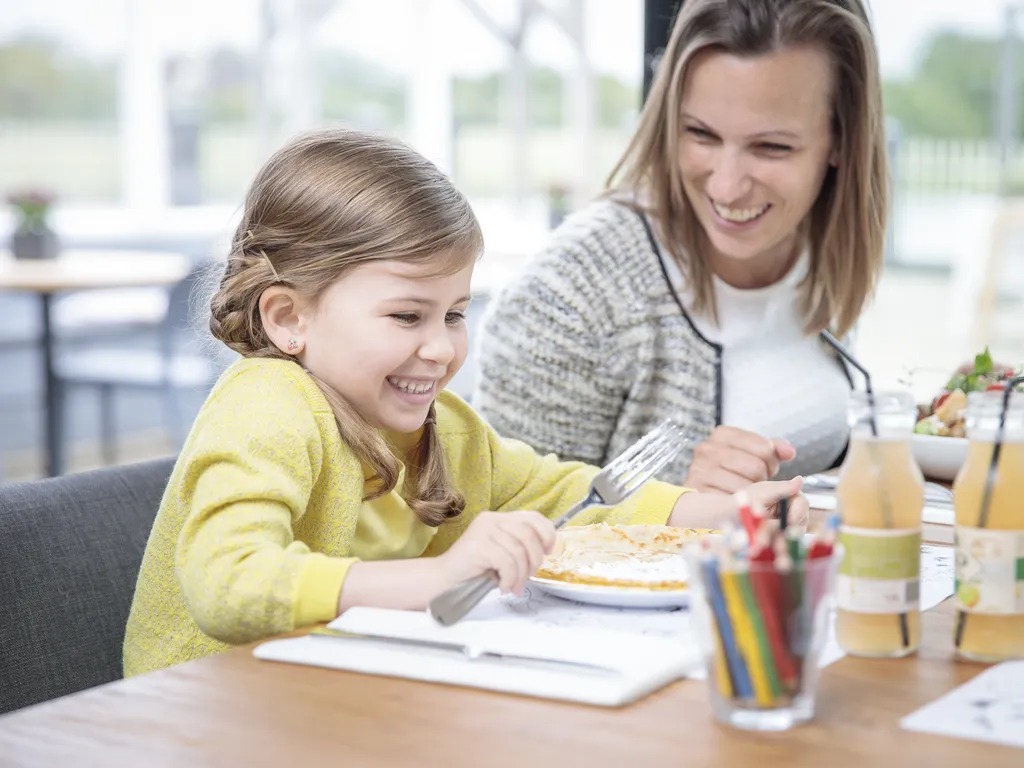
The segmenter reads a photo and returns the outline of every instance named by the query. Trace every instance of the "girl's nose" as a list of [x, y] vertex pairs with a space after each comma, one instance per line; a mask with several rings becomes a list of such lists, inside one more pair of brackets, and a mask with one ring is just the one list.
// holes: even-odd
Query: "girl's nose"
[[455, 347], [447, 327], [443, 330], [431, 332], [421, 345], [419, 353], [423, 359], [446, 366], [455, 358]]

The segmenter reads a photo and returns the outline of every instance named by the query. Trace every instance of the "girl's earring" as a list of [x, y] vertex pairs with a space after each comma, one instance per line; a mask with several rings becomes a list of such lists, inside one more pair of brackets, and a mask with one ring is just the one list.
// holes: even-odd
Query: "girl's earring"
[[300, 348], [300, 344], [297, 340], [292, 338], [293, 339], [288, 339], [286, 346], [289, 353], [293, 353], [297, 352]]

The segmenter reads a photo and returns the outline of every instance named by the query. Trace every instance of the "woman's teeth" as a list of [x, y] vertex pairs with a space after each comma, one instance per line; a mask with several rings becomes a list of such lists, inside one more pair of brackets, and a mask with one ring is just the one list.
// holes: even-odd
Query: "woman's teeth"
[[713, 205], [719, 216], [726, 220], [737, 223], [742, 223], [750, 221], [758, 217], [768, 210], [768, 204], [755, 208], [751, 208], [733, 209], [714, 202]]
[[425, 383], [411, 381], [392, 377], [388, 377], [388, 382], [393, 386], [401, 391], [416, 394], [420, 394], [429, 392], [434, 388], [435, 382], [433, 381]]

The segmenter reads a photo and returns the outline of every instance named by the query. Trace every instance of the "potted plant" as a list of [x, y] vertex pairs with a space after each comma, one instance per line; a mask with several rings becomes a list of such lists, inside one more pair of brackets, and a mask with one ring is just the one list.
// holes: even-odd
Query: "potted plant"
[[35, 260], [55, 258], [59, 251], [59, 242], [55, 232], [50, 228], [47, 219], [54, 199], [52, 195], [42, 190], [23, 190], [10, 193], [7, 197], [7, 202], [15, 209], [18, 219], [11, 240], [11, 251], [16, 259]]

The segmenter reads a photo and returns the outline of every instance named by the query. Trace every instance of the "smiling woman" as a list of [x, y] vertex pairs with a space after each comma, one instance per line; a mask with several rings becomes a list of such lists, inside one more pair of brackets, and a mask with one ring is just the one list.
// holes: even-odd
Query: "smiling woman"
[[851, 381], [844, 366], [817, 338], [822, 329], [848, 335], [876, 284], [883, 256], [888, 180], [877, 57], [867, 14], [861, 0], [687, 0], [682, 6], [633, 137], [600, 200], [568, 219], [519, 279], [495, 301], [483, 325], [480, 347], [481, 376], [474, 403], [501, 432], [562, 456], [601, 464], [665, 417], [681, 425], [693, 442], [665, 477], [699, 489], [733, 492], [749, 482], [816, 472], [839, 464], [848, 438], [844, 411]]

